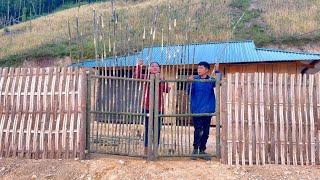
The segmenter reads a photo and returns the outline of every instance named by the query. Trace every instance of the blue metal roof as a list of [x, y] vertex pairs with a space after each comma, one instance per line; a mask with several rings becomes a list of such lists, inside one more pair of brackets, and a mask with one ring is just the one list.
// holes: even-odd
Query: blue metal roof
[[161, 47], [161, 46], [143, 48], [143, 50], [133, 55], [117, 57], [115, 58], [111, 57], [103, 60], [89, 60], [82, 62], [73, 64], [73, 66], [90, 67], [118, 66], [133, 66], [138, 58], [142, 59], [147, 63], [152, 61], [156, 61], [163, 65], [184, 64], [195, 64], [201, 61], [206, 61], [210, 63], [238, 63], [257, 62], [280, 61], [310, 60], [320, 60], [320, 54], [288, 51], [260, 48], [256, 48], [253, 41], [229, 41], [225, 42], [214, 42], [202, 44], [174, 45]]
[[272, 49], [260, 48], [256, 48], [256, 50], [261, 61], [285, 61], [304, 60], [320, 60], [320, 54], [313, 53], [299, 52], [287, 51]]

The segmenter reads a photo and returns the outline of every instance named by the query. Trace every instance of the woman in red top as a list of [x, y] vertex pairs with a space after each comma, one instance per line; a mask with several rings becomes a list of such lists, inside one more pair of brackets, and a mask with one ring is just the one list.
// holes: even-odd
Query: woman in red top
[[[159, 63], [155, 62], [150, 63], [149, 69], [149, 73], [145, 74], [142, 74], [142, 71], [143, 61], [139, 59], [135, 68], [135, 71], [133, 75], [134, 78], [144, 79], [148, 79], [150, 78], [150, 74], [160, 74], [160, 67]], [[160, 82], [159, 86], [158, 99], [158, 105], [159, 113], [162, 114], [164, 110], [164, 102], [163, 93], [168, 93], [170, 89], [167, 84], [168, 83]], [[149, 101], [150, 97], [149, 95], [150, 87], [148, 83], [144, 88], [144, 93], [143, 106], [144, 112], [149, 113]], [[144, 151], [146, 155], [148, 151], [147, 146], [148, 148], [148, 132], [149, 116], [146, 117], [145, 126], [145, 130], [144, 137], [145, 139], [144, 143], [145, 149]], [[159, 143], [160, 137], [161, 121], [159, 117], [158, 122], [158, 130], [157, 128], [158, 134], [158, 145]], [[160, 79], [163, 80], [163, 76], [160, 75]]]

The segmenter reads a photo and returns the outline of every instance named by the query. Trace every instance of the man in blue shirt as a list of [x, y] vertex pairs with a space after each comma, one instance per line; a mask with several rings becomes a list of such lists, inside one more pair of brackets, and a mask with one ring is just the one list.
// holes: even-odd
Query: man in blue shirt
[[[198, 75], [195, 76], [191, 76], [187, 79], [192, 80], [208, 80], [203, 82], [199, 81], [193, 82], [191, 86], [191, 114], [215, 113], [215, 103], [216, 105], [215, 98], [214, 88], [216, 85], [215, 78], [209, 76], [210, 66], [209, 62], [201, 62], [198, 64], [197, 71]], [[195, 159], [197, 155], [199, 155], [206, 160], [211, 160], [211, 157], [205, 152], [206, 148], [206, 144], [209, 137], [209, 133], [211, 121], [212, 116], [208, 115], [210, 116], [205, 116], [193, 117], [194, 133], [194, 144], [193, 142], [194, 149], [192, 153], [192, 159]], [[214, 73], [218, 73], [220, 72], [214, 69]]]

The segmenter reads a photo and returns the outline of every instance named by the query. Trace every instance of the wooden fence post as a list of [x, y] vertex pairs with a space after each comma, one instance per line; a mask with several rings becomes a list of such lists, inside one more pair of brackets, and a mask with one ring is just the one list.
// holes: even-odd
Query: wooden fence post
[[86, 73], [85, 70], [81, 69], [80, 71], [79, 84], [80, 85], [79, 90], [79, 99], [81, 99], [81, 105], [80, 103], [81, 112], [80, 117], [81, 115], [80, 122], [80, 129], [78, 133], [80, 133], [80, 138], [79, 153], [80, 151], [79, 157], [80, 159], [84, 159], [85, 157], [85, 151], [87, 142], [89, 138], [86, 134], [86, 127], [88, 119], [87, 118], [87, 105], [88, 107], [87, 98], [87, 88], [88, 90], [87, 80], [88, 78]]
[[216, 83], [216, 154], [218, 158], [221, 158], [221, 144], [220, 137], [221, 139], [220, 130], [221, 126], [219, 125], [221, 124], [220, 117], [221, 119], [220, 113], [221, 95], [220, 83], [221, 73], [216, 80], [217, 80]]

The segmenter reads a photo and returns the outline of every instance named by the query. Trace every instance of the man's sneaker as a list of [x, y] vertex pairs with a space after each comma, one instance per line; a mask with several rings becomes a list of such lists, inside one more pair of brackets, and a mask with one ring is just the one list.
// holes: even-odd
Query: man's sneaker
[[200, 150], [199, 154], [201, 159], [203, 159], [207, 161], [211, 161], [211, 155], [202, 150]]
[[198, 149], [194, 149], [191, 155], [191, 159], [194, 160], [196, 160], [198, 155], [199, 155], [199, 150]]

